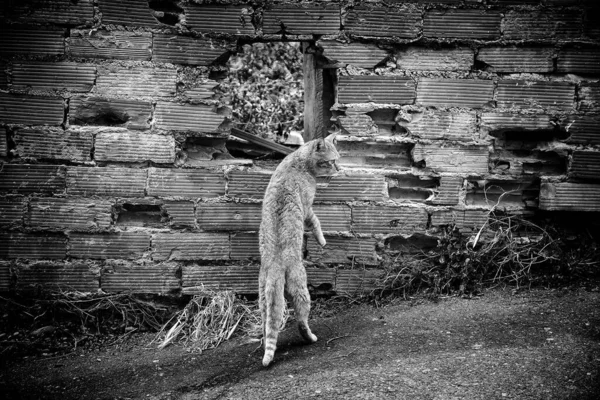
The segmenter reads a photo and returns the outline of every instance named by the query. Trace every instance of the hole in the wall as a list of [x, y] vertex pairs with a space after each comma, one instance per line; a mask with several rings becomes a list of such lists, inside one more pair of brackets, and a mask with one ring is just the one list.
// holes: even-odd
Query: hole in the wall
[[149, 8], [153, 10], [153, 16], [161, 23], [172, 26], [177, 25], [180, 21], [180, 16], [184, 13], [184, 9], [181, 8], [172, 1], [166, 0], [150, 0], [148, 2]]
[[554, 140], [563, 140], [569, 138], [569, 133], [564, 129], [560, 129], [543, 130], [528, 130], [510, 129], [491, 131], [489, 135], [503, 140], [510, 141], [537, 142], [542, 142]]
[[434, 194], [434, 190], [439, 186], [439, 178], [434, 178], [422, 179], [421, 177], [412, 175], [407, 175], [390, 178], [388, 184], [388, 195], [391, 200], [398, 201], [424, 201], [430, 198]]
[[435, 249], [439, 243], [437, 238], [428, 236], [423, 234], [416, 233], [406, 238], [401, 236], [388, 238], [384, 241], [386, 248], [393, 252], [412, 253], [418, 253]]
[[500, 180], [478, 181], [469, 181], [467, 185], [467, 191], [465, 201], [467, 205], [482, 205], [489, 206], [494, 205], [500, 208], [504, 206], [514, 206], [537, 207], [540, 188], [540, 179], [525, 180], [505, 181]]
[[163, 214], [160, 205], [152, 204], [143, 204], [123, 203], [117, 207], [117, 219], [116, 224], [123, 226], [148, 227], [161, 227], [162, 225]]

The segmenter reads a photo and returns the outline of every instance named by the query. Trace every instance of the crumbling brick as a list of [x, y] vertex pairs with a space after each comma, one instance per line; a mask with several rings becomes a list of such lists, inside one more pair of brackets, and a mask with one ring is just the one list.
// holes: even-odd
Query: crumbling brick
[[35, 290], [40, 287], [54, 291], [73, 292], [71, 291], [86, 292], [96, 292], [99, 288], [99, 280], [97, 275], [91, 270], [88, 262], [67, 262], [37, 263], [26, 265], [21, 264], [15, 268], [16, 282], [16, 289], [20, 291], [26, 291]]
[[454, 176], [442, 176], [440, 179], [440, 185], [436, 189], [434, 198], [430, 200], [430, 204], [441, 205], [454, 205], [458, 204], [459, 200], [460, 193], [462, 189], [463, 183], [463, 178]]
[[75, 1], [53, 0], [44, 0], [42, 1], [33, 1], [11, 2], [7, 12], [6, 16], [13, 20], [25, 22], [34, 22], [47, 23], [49, 20], [58, 25], [70, 25], [74, 26], [81, 25], [91, 25], [94, 12], [92, 1]]
[[465, 175], [484, 175], [488, 173], [488, 165], [489, 151], [487, 146], [474, 145], [470, 146], [463, 146], [441, 147], [436, 144], [417, 144], [414, 149], [413, 154], [413, 159], [418, 165], [423, 162], [426, 164], [423, 166], [436, 172], [460, 174]]
[[232, 260], [256, 259], [260, 259], [259, 242], [259, 238], [258, 233], [245, 233], [237, 232], [239, 233], [232, 234], [230, 239], [231, 243], [231, 252], [230, 256]]
[[161, 129], [179, 131], [187, 131], [207, 133], [218, 133], [227, 132], [230, 127], [221, 127], [225, 121], [224, 115], [216, 113], [213, 106], [184, 104], [163, 102], [157, 102], [154, 118], [156, 127]]
[[468, 181], [465, 204], [471, 206], [484, 206], [491, 209], [492, 207], [496, 210], [520, 210], [537, 207], [540, 187], [538, 178], [525, 177], [516, 179], [508, 180], [489, 179], [477, 181]]
[[184, 36], [160, 34], [155, 34], [153, 41], [153, 53], [152, 57], [153, 61], [177, 64], [195, 65], [208, 66], [222, 56], [227, 56], [228, 52], [226, 49], [214, 44], [212, 41]]
[[570, 135], [568, 142], [580, 144], [593, 144], [597, 145], [600, 144], [600, 115], [571, 115], [566, 120], [564, 124], [566, 130]]
[[249, 172], [236, 171], [229, 173], [228, 178], [227, 193], [229, 196], [241, 198], [263, 199], [265, 191], [271, 178], [271, 174]]
[[0, 42], [0, 55], [5, 56], [11, 56], [19, 54], [24, 54], [38, 56], [59, 56], [65, 54], [65, 34], [66, 30], [62, 28], [55, 29], [21, 25], [15, 25], [3, 23], [0, 26], [0, 36], [2, 39]]
[[144, 0], [98, 0], [98, 4], [102, 17], [102, 24], [124, 25], [137, 26], [143, 26], [156, 27], [160, 22], [153, 16], [153, 11], [149, 6], [149, 2]]
[[123, 96], [124, 94], [131, 98], [154, 98], [173, 97], [176, 92], [177, 71], [173, 69], [145, 68], [125, 68], [113, 70], [112, 68], [99, 67], [96, 83], [96, 93], [108, 96]]
[[166, 294], [173, 294], [180, 289], [180, 281], [177, 275], [179, 268], [176, 264], [167, 263], [153, 264], [146, 263], [142, 265], [123, 263], [114, 263], [107, 267], [103, 268], [100, 281], [100, 286], [103, 291], [107, 293], [116, 293], [120, 292], [137, 293]]
[[439, 239], [437, 237], [419, 233], [415, 233], [407, 237], [401, 236], [394, 236], [387, 238], [384, 242], [386, 249], [393, 253], [414, 254], [421, 254], [437, 248]]
[[558, 55], [557, 66], [557, 72], [562, 73], [596, 74], [600, 73], [600, 49], [578, 49], [568, 48], [560, 51]]
[[502, 175], [534, 175], [538, 176], [543, 175], [560, 175], [566, 173], [566, 161], [565, 156], [553, 151], [547, 151], [535, 149], [520, 148], [514, 149], [504, 149], [502, 145], [490, 155], [490, 167], [492, 173]]
[[169, 169], [149, 168], [148, 195], [160, 197], [179, 197], [196, 199], [217, 197], [225, 195], [225, 179], [222, 173], [216, 173], [211, 171], [195, 169], [187, 169], [183, 170], [175, 169]]
[[448, 210], [437, 210], [432, 213], [431, 218], [431, 225], [436, 227], [443, 226], [453, 225], [464, 233], [476, 232], [489, 222], [489, 211], [485, 210], [476, 210], [455, 208]]
[[0, 293], [4, 293], [9, 291], [11, 286], [11, 278], [10, 263], [6, 262], [1, 262], [0, 260]]
[[146, 182], [148, 173], [146, 169], [130, 168], [120, 168], [106, 167], [100, 168], [68, 166], [66, 177], [67, 194], [79, 196], [111, 196], [134, 197], [143, 197], [145, 193]]
[[540, 209], [552, 211], [579, 211], [600, 212], [600, 184], [562, 182], [558, 183], [543, 182], [540, 191]]
[[141, 130], [150, 128], [150, 122], [152, 110], [152, 104], [148, 101], [144, 101], [121, 99], [110, 99], [99, 97], [73, 97], [69, 103], [69, 123], [73, 125], [108, 126], [120, 127], [135, 130]]
[[564, 82], [529, 81], [517, 80], [503, 80], [498, 82], [497, 93], [496, 98], [498, 107], [504, 107], [509, 108], [513, 107], [524, 108], [540, 108], [555, 110], [571, 110], [574, 108], [575, 90], [575, 84]]
[[399, 169], [407, 169], [411, 167], [410, 153], [413, 145], [408, 143], [362, 142], [344, 141], [338, 141], [337, 148], [341, 158], [339, 162], [342, 166], [352, 166], [354, 167], [363, 166], [375, 168], [381, 168], [385, 167]]
[[500, 39], [500, 27], [502, 19], [502, 14], [496, 11], [491, 10], [459, 9], [448, 9], [446, 10], [429, 10], [425, 12], [423, 23], [423, 35], [428, 38], [445, 38], [478, 39]]
[[204, 79], [203, 81], [197, 82], [192, 86], [186, 88], [182, 90], [182, 94], [190, 100], [194, 102], [205, 100], [212, 100], [220, 98], [215, 89], [219, 84], [217, 81], [209, 79]]
[[0, 93], [0, 121], [9, 124], [38, 125], [49, 125], [58, 126], [62, 124], [64, 120], [64, 100], [60, 97], [32, 96], [8, 94], [6, 93]]
[[134, 227], [157, 228], [163, 228], [167, 225], [164, 220], [164, 213], [161, 207], [163, 203], [162, 200], [150, 198], [140, 198], [136, 199], [119, 199], [115, 207], [116, 211], [116, 225], [119, 227]]
[[145, 232], [120, 232], [122, 233], [99, 234], [69, 233], [69, 255], [74, 258], [83, 259], [136, 259], [141, 257], [150, 250], [150, 235]]
[[493, 100], [494, 84], [492, 80], [477, 80], [424, 78], [420, 78], [417, 87], [417, 92], [416, 103], [425, 106], [450, 107], [457, 107], [480, 108], [488, 104]]
[[438, 183], [438, 179], [433, 179], [429, 177], [420, 176], [409, 174], [403, 174], [401, 175], [395, 175], [387, 178], [388, 182], [388, 195], [390, 199], [396, 202], [411, 202], [418, 201], [422, 202], [432, 198]]
[[489, 135], [498, 136], [507, 132], [538, 132], [540, 131], [547, 132], [550, 139], [553, 131], [557, 130], [556, 125], [552, 123], [550, 116], [546, 114], [527, 114], [501, 113], [484, 112], [481, 116], [481, 124], [480, 128], [482, 135]]
[[313, 206], [314, 213], [320, 220], [322, 230], [325, 231], [350, 232], [351, 228], [351, 209], [345, 205], [328, 205], [318, 204]]
[[361, 112], [355, 112], [351, 110], [346, 110], [346, 115], [337, 116], [337, 122], [343, 133], [353, 136], [363, 137], [366, 136], [376, 136], [379, 132], [379, 128], [372, 118], [372, 117]]
[[510, 10], [506, 12], [502, 22], [503, 39], [525, 40], [564, 39], [577, 38], [581, 36], [582, 32], [582, 14], [580, 10], [553, 10], [548, 8], [536, 10]]
[[453, 113], [430, 110], [426, 110], [418, 114], [410, 114], [412, 121], [399, 121], [399, 125], [406, 129], [409, 134], [420, 138], [436, 140], [443, 139], [465, 141], [473, 141], [477, 136], [477, 115], [473, 112]]
[[75, 162], [81, 162], [90, 161], [90, 156], [93, 145], [93, 137], [91, 132], [71, 130], [64, 131], [55, 129], [22, 129], [17, 131], [14, 137], [16, 145], [15, 153], [21, 157], [25, 158], [48, 159], [63, 160]]
[[277, 34], [282, 33], [294, 35], [305, 35], [309, 34], [328, 35], [338, 34], [340, 27], [340, 9], [338, 4], [327, 5], [313, 5], [276, 4], [265, 10], [263, 16], [263, 34]]
[[65, 192], [65, 174], [64, 167], [52, 165], [5, 164], [0, 168], [0, 193], [10, 193], [29, 194], [33, 193], [44, 194], [61, 194]]
[[229, 259], [230, 249], [229, 235], [225, 233], [156, 233], [152, 239], [154, 251], [152, 256], [154, 260], [224, 260]]
[[261, 219], [261, 204], [231, 203], [198, 203], [196, 211], [199, 227], [204, 230], [217, 231], [258, 231]]
[[375, 249], [376, 243], [376, 239], [366, 238], [353, 238], [326, 236], [327, 245], [326, 248], [321, 247], [312, 236], [308, 234], [307, 247], [308, 254], [307, 259], [316, 263], [340, 263], [356, 265], [376, 265], [378, 262]]
[[23, 217], [27, 209], [27, 204], [22, 196], [18, 197], [0, 197], [0, 225], [4, 228], [18, 228], [23, 226]]
[[340, 76], [338, 84], [338, 102], [343, 104], [352, 103], [366, 103], [371, 102], [383, 104], [413, 104], [415, 97], [415, 83], [411, 78], [407, 78], [394, 76]]
[[12, 73], [11, 88], [18, 89], [25, 89], [30, 88], [34, 90], [61, 90], [65, 89], [74, 92], [88, 92], [92, 89], [96, 76], [96, 67], [92, 65], [70, 62], [57, 62], [53, 63], [45, 62], [34, 62], [30, 61], [26, 63], [15, 63], [12, 68]]
[[474, 62], [474, 53], [472, 49], [465, 48], [449, 49], [434, 49], [411, 46], [396, 52], [396, 62], [397, 68], [404, 70], [427, 71], [470, 71]]
[[195, 227], [196, 223], [194, 207], [194, 203], [189, 201], [165, 201], [163, 207], [167, 214], [169, 221], [170, 226], [175, 227]]
[[70, 31], [69, 48], [71, 57], [86, 58], [119, 59], [124, 60], [149, 61], [152, 56], [152, 34], [148, 32], [129, 32], [123, 31], [91, 30], [80, 30], [74, 29]]
[[573, 177], [585, 179], [598, 180], [600, 179], [600, 152], [590, 151], [581, 151], [577, 150], [573, 152], [571, 165], [569, 171], [569, 175]]
[[41, 235], [12, 232], [10, 233], [0, 233], [0, 258], [9, 259], [18, 259], [22, 258], [31, 259], [62, 259], [66, 258], [67, 241], [65, 236], [59, 234], [53, 235]]
[[1, 60], [0, 61], [0, 89], [7, 90], [8, 86], [7, 63], [5, 61]]
[[553, 72], [554, 68], [553, 58], [555, 50], [551, 47], [514, 47], [486, 47], [479, 49], [476, 60], [485, 64], [485, 69], [499, 73], [516, 73], [527, 72], [546, 73]]
[[0, 158], [6, 158], [8, 155], [8, 131], [5, 127], [0, 127]]
[[361, 233], [379, 234], [396, 233], [408, 233], [424, 231], [427, 227], [428, 215], [426, 211], [422, 208], [412, 207], [394, 207], [372, 206], [356, 206], [352, 208], [353, 231]]
[[25, 217], [25, 225], [32, 229], [45, 229], [62, 230], [66, 229], [76, 231], [93, 231], [106, 229], [111, 225], [112, 219], [112, 203], [108, 201], [85, 199], [51, 198], [34, 198], [30, 200], [29, 209]]
[[386, 185], [384, 177], [379, 175], [365, 174], [355, 174], [351, 175], [337, 175], [332, 177], [328, 182], [326, 186], [318, 184], [314, 202], [324, 202], [332, 201], [336, 202], [347, 201], [383, 201]]
[[600, 83], [596, 82], [591, 83], [583, 82], [578, 91], [579, 109], [583, 111], [600, 111]]
[[165, 135], [125, 131], [118, 131], [110, 132], [104, 131], [97, 134], [95, 141], [95, 152], [94, 156], [95, 160], [100, 161], [131, 162], [144, 162], [149, 161], [160, 164], [163, 163], [168, 163], [172, 164], [175, 160], [175, 141], [173, 137]]
[[199, 4], [189, 3], [184, 6], [186, 16], [185, 21], [185, 25], [194, 32], [211, 32], [224, 33], [236, 35], [254, 36], [255, 32], [252, 22], [253, 9], [248, 5], [239, 5]]
[[421, 16], [422, 12], [421, 8], [414, 5], [407, 5], [399, 7], [370, 7], [361, 5], [355, 7], [349, 11], [345, 18], [344, 24], [344, 28], [346, 32], [354, 36], [385, 37], [396, 37], [406, 39], [417, 38], [421, 25]]
[[358, 295], [371, 292], [377, 288], [377, 281], [383, 276], [383, 271], [379, 270], [359, 270], [355, 269], [349, 270], [338, 269], [336, 273], [335, 291], [339, 294], [354, 295]]
[[217, 291], [230, 290], [240, 294], [254, 294], [258, 293], [258, 279], [259, 269], [255, 266], [215, 266], [193, 265], [184, 265], [182, 268], [182, 293], [187, 295], [203, 293], [207, 290], [213, 290]]
[[326, 40], [324, 41], [319, 41], [318, 45], [324, 49], [323, 56], [332, 62], [346, 65], [348, 64], [367, 69], [371, 69], [385, 60], [388, 56], [388, 52], [379, 48], [374, 45], [368, 45], [360, 43], [343, 43], [333, 40]]

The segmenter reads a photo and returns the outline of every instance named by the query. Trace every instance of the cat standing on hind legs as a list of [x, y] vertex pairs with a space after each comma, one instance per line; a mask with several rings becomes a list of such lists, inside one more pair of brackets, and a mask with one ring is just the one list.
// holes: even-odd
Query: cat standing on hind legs
[[308, 324], [310, 308], [310, 297], [307, 285], [306, 271], [303, 262], [303, 242], [305, 221], [311, 228], [320, 246], [326, 245], [319, 221], [313, 211], [312, 206], [316, 190], [316, 176], [331, 176], [339, 170], [335, 162], [340, 158], [334, 144], [334, 134], [324, 139], [316, 139], [308, 142], [284, 158], [273, 174], [265, 193], [262, 208], [262, 217], [259, 234], [259, 243], [261, 258], [261, 266], [259, 276], [259, 304], [262, 318], [264, 349], [263, 365], [267, 366], [272, 362], [276, 348], [278, 335], [281, 328], [287, 298], [292, 302], [300, 333], [306, 342], [313, 343], [317, 341]]

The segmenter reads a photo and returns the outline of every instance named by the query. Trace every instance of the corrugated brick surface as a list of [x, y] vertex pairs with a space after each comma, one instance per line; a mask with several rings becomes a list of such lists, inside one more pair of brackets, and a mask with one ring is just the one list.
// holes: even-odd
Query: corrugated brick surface
[[469, 141], [475, 139], [477, 134], [477, 117], [474, 112], [462, 113], [454, 113], [425, 110], [422, 114], [415, 118], [410, 122], [399, 122], [400, 125], [406, 129], [412, 135], [425, 139], [441, 139]]
[[160, 34], [155, 34], [153, 41], [153, 53], [152, 57], [153, 61], [177, 64], [198, 65], [209, 65], [221, 56], [227, 53], [227, 50], [208, 40], [184, 36]]
[[395, 202], [403, 202], [407, 201], [412, 202], [421, 202], [433, 198], [436, 189], [439, 183], [439, 178], [437, 179], [430, 177], [411, 174], [395, 174], [386, 178], [388, 182], [388, 193], [389, 199]]
[[36, 22], [47, 23], [49, 20], [56, 24], [65, 25], [78, 25], [89, 24], [91, 26], [94, 12], [92, 1], [86, 0], [76, 1], [54, 0], [33, 0], [35, 1], [10, 2], [10, 8], [6, 14], [12, 19], [21, 20], [31, 22]]
[[0, 226], [9, 227], [21, 227], [23, 224], [23, 217], [27, 209], [27, 205], [23, 197], [0, 197]]
[[600, 212], [600, 184], [593, 184], [571, 183], [566, 182], [558, 183], [550, 183], [546, 182], [541, 184], [540, 197], [540, 209], [555, 211], [559, 210], [568, 211], [583, 211]]
[[382, 275], [382, 270], [344, 270], [338, 269], [336, 275], [336, 280], [335, 289], [338, 294], [357, 295], [370, 292], [376, 289], [377, 281]]
[[25, 217], [25, 225], [33, 229], [61, 229], [93, 231], [106, 229], [111, 225], [112, 219], [112, 202], [93, 199], [42, 198], [34, 198], [30, 200], [28, 211]]
[[579, 87], [578, 90], [579, 109], [583, 111], [600, 111], [600, 83], [596, 82], [582, 82]]
[[309, 234], [307, 240], [308, 259], [313, 262], [320, 263], [350, 263], [358, 265], [366, 264], [371, 265], [377, 264], [378, 260], [375, 250], [376, 240], [368, 238], [352, 238], [328, 236], [325, 237], [327, 244], [325, 248], [321, 247], [317, 242], [312, 235]]
[[228, 174], [228, 187], [227, 194], [233, 197], [244, 198], [263, 199], [265, 191], [271, 178], [271, 173], [259, 173], [235, 171]]
[[386, 188], [385, 180], [383, 176], [367, 174], [357, 174], [355, 175], [341, 175], [333, 176], [326, 186], [318, 186], [316, 191], [315, 202], [333, 201], [383, 201]]
[[0, 233], [0, 258], [11, 259], [23, 258], [34, 259], [64, 259], [66, 255], [67, 242], [66, 237], [59, 235], [34, 235], [18, 233]]
[[122, 131], [115, 132], [101, 132], [96, 135], [95, 144], [95, 160], [100, 161], [135, 162], [141, 162], [150, 161], [156, 163], [173, 163], [175, 159], [175, 141], [173, 137], [164, 135], [145, 133]]
[[219, 132], [219, 127], [225, 120], [224, 116], [216, 113], [211, 106], [201, 105], [194, 105], [162, 102], [158, 102], [156, 108], [154, 116], [156, 127], [161, 129], [181, 131], [191, 131], [209, 133]]
[[343, 166], [362, 167], [367, 166], [373, 168], [382, 168], [389, 167], [398, 169], [403, 168], [408, 168], [411, 166], [410, 155], [412, 144], [404, 143], [381, 143], [342, 141], [338, 141], [337, 148], [341, 157], [338, 163]]
[[489, 216], [489, 211], [485, 210], [475, 210], [454, 209], [450, 210], [440, 210], [432, 212], [431, 223], [433, 226], [454, 225], [463, 232], [478, 231], [482, 226], [488, 222]]
[[65, 192], [65, 176], [64, 167], [52, 165], [37, 165], [15, 164], [4, 164], [0, 170], [0, 192], [19, 193], [27, 194], [32, 193], [51, 193], [60, 194]]
[[195, 218], [194, 203], [189, 201], [166, 201], [163, 206], [163, 207], [166, 212], [169, 219], [170, 226], [177, 227], [195, 227], [196, 223]]
[[528, 114], [498, 113], [482, 113], [481, 118], [481, 131], [485, 134], [496, 133], [508, 131], [525, 131], [548, 130], [553, 130], [555, 126], [551, 122], [550, 116], [545, 114], [540, 114], [536, 115]]
[[371, 116], [358, 112], [354, 112], [350, 110], [346, 110], [345, 115], [341, 115], [337, 117], [337, 122], [342, 130], [342, 132], [352, 136], [374, 136], [378, 134], [380, 129]]
[[440, 179], [440, 184], [436, 191], [437, 191], [435, 197], [431, 200], [431, 204], [440, 205], [456, 205], [459, 201], [459, 196], [461, 189], [463, 185], [463, 178], [459, 177], [451, 176], [442, 176]]
[[561, 10], [542, 9], [538, 10], [519, 10], [507, 11], [502, 21], [503, 38], [508, 39], [555, 39], [576, 38], [581, 36], [582, 32], [582, 25], [583, 18], [580, 10]]
[[153, 98], [170, 97], [175, 96], [177, 75], [177, 71], [173, 69], [143, 68], [119, 69], [115, 70], [103, 68], [99, 68], [96, 84], [96, 92], [101, 95], [118, 96], [126, 95], [132, 98]]
[[98, 0], [99, 9], [102, 14], [101, 22], [104, 24], [141, 26], [155, 26], [159, 25], [158, 20], [153, 16], [153, 12], [149, 7], [148, 1], [142, 0]]
[[351, 209], [345, 205], [320, 205], [318, 204], [313, 206], [313, 210], [320, 222], [322, 231], [342, 231], [347, 232], [351, 230]]
[[249, 6], [238, 6], [210, 4], [186, 4], [185, 9], [186, 18], [185, 25], [190, 29], [197, 32], [213, 32], [253, 36], [255, 33], [251, 20], [253, 9]]
[[496, 11], [490, 10], [481, 10], [469, 9], [465, 10], [453, 9], [446, 10], [431, 10], [426, 12], [423, 21], [423, 36], [430, 38], [493, 39], [500, 39], [500, 27], [502, 19], [502, 14]]
[[196, 210], [199, 227], [204, 230], [217, 231], [258, 231], [261, 219], [261, 204], [229, 203], [198, 203]]
[[153, 260], [224, 260], [229, 259], [230, 248], [229, 235], [221, 233], [159, 233], [154, 235], [152, 240], [154, 249]]
[[311, 290], [311, 287], [317, 290], [325, 290], [332, 289], [335, 285], [336, 274], [336, 270], [332, 268], [306, 268], [307, 278], [307, 285]]
[[191, 169], [166, 169], [150, 168], [149, 172], [148, 195], [162, 197], [208, 198], [222, 196], [225, 194], [225, 179], [222, 173], [217, 173], [205, 170]]
[[8, 153], [8, 131], [5, 127], [0, 127], [0, 158], [7, 157]]
[[588, 144], [600, 144], [600, 115], [573, 115], [568, 118], [565, 128], [570, 135], [568, 141], [573, 143]]
[[91, 234], [69, 233], [69, 255], [74, 258], [107, 259], [137, 259], [150, 250], [150, 234], [143, 232], [123, 232], [111, 234]]
[[231, 252], [230, 257], [234, 260], [240, 260], [252, 258], [256, 259], [260, 259], [259, 242], [259, 238], [258, 233], [236, 233], [231, 235], [230, 242], [231, 240]]
[[493, 174], [510, 175], [561, 175], [566, 173], [566, 159], [563, 152], [559, 152], [540, 150], [531, 150], [518, 148], [508, 150], [498, 147], [494, 152], [490, 154], [490, 169]]
[[94, 84], [96, 73], [96, 67], [92, 65], [81, 64], [69, 62], [46, 63], [44, 62], [30, 62], [26, 63], [13, 63], [11, 87], [21, 89], [30, 88], [36, 90], [57, 90], [66, 89], [75, 92], [87, 92], [91, 90]]
[[569, 171], [571, 176], [587, 179], [600, 180], [600, 152], [586, 151], [573, 151], [571, 166]]
[[8, 85], [7, 64], [5, 61], [0, 60], [0, 89], [7, 89]]
[[75, 125], [91, 125], [116, 126], [131, 129], [141, 130], [150, 128], [150, 122], [152, 111], [152, 105], [150, 101], [145, 101], [118, 99], [110, 99], [99, 97], [75, 97], [70, 99], [69, 106], [69, 123]]
[[92, 31], [88, 30], [70, 30], [69, 47], [71, 56], [82, 58], [95, 58], [148, 61], [152, 58], [152, 34], [148, 32], [134, 32], [116, 31], [96, 30]]
[[494, 72], [531, 72], [546, 73], [554, 71], [553, 59], [555, 50], [550, 47], [485, 47], [480, 49], [476, 57], [477, 60], [486, 63]]
[[362, 233], [381, 234], [392, 233], [411, 233], [415, 231], [424, 231], [427, 226], [428, 216], [426, 211], [422, 208], [408, 207], [392, 207], [370, 206], [354, 206], [352, 210], [353, 230]]
[[504, 80], [498, 82], [496, 98], [498, 107], [511, 107], [528, 108], [541, 107], [551, 109], [571, 110], [574, 106], [575, 94], [575, 85], [567, 82], [555, 82], [533, 81], [516, 80], [514, 81]]
[[537, 207], [540, 187], [539, 179], [532, 177], [522, 177], [508, 180], [490, 179], [475, 181], [468, 181], [465, 199], [465, 205], [484, 206], [491, 209], [493, 206], [495, 210], [522, 210], [528, 207]]
[[0, 55], [8, 56], [17, 54], [40, 55], [63, 55], [65, 51], [65, 29], [52, 29], [28, 26], [12, 25], [2, 23], [0, 26]]
[[37, 263], [32, 265], [15, 267], [17, 277], [16, 284], [16, 289], [25, 291], [34, 289], [40, 286], [53, 291], [61, 291], [70, 292], [74, 291], [85, 292], [96, 292], [99, 287], [98, 277], [91, 271], [89, 265], [86, 263], [77, 262], [73, 263], [67, 262], [60, 264], [54, 263], [48, 264], [41, 264]]
[[492, 80], [472, 80], [452, 79], [420, 78], [418, 82], [416, 103], [426, 106], [449, 107], [457, 107], [480, 108], [487, 104], [493, 100], [494, 84]]
[[350, 64], [354, 66], [369, 69], [373, 68], [378, 64], [385, 60], [388, 56], [388, 52], [379, 48], [374, 45], [368, 45], [360, 43], [343, 43], [331, 40], [317, 42], [324, 49], [323, 56], [333, 62], [338, 62], [344, 64]]
[[557, 72], [562, 73], [596, 74], [600, 74], [600, 48], [596, 48], [594, 49], [565, 49], [559, 52], [557, 64]]
[[409, 104], [413, 104], [415, 97], [415, 82], [410, 78], [391, 76], [340, 76], [338, 84], [338, 102], [343, 103], [363, 103], [372, 102], [376, 103]]
[[372, 8], [364, 6], [357, 6], [352, 9], [345, 18], [344, 25], [345, 31], [352, 35], [378, 37], [395, 37], [408, 39], [417, 37], [419, 33], [421, 24], [421, 9], [413, 5], [404, 5], [398, 8], [394, 8], [382, 7]]
[[215, 94], [215, 89], [220, 83], [214, 80], [209, 79], [202, 82], [198, 83], [194, 87], [186, 88], [183, 92], [186, 97], [193, 101], [198, 101], [210, 99], [218, 98], [217, 92]]
[[328, 35], [337, 34], [340, 29], [340, 9], [338, 4], [318, 6], [314, 5], [303, 6], [276, 4], [264, 11], [263, 20], [263, 33], [268, 34], [287, 33], [285, 34], [300, 35], [311, 34]]
[[474, 53], [472, 49], [465, 48], [449, 49], [438, 49], [422, 48], [412, 46], [396, 52], [396, 62], [397, 68], [404, 70], [435, 71], [468, 71], [472, 68], [474, 61]]
[[102, 291], [109, 293], [125, 292], [138, 293], [169, 294], [180, 289], [180, 281], [177, 277], [178, 266], [167, 263], [155, 264], [146, 263], [143, 265], [124, 265], [120, 264], [110, 268], [105, 268], [102, 272], [100, 284]]
[[7, 292], [10, 290], [11, 284], [11, 277], [10, 264], [6, 262], [0, 262], [0, 292], [2, 293]]
[[487, 146], [440, 147], [439, 145], [430, 144], [417, 144], [414, 149], [413, 156], [415, 162], [425, 161], [425, 167], [436, 172], [458, 173], [466, 175], [484, 175], [488, 173], [488, 163], [489, 151]]
[[93, 137], [91, 132], [77, 131], [67, 130], [69, 131], [56, 130], [22, 129], [17, 131], [14, 136], [14, 140], [16, 144], [16, 152], [20, 157], [63, 160], [78, 162], [90, 161], [91, 157], [90, 155], [93, 144]]
[[238, 267], [240, 266], [213, 266], [191, 265], [189, 266], [182, 266], [182, 294], [189, 294], [202, 293], [206, 290], [212, 290], [216, 291], [227, 290], [231, 290], [241, 294], [250, 294], [258, 292], [258, 280], [259, 268], [254, 266]]
[[67, 190], [67, 194], [81, 196], [111, 196], [134, 197], [143, 197], [145, 193], [146, 182], [148, 173], [146, 169], [130, 168], [120, 168], [106, 167], [100, 168], [67, 166], [66, 182]]
[[62, 125], [64, 118], [64, 100], [60, 97], [29, 96], [0, 93], [0, 121], [9, 124], [40, 125]]

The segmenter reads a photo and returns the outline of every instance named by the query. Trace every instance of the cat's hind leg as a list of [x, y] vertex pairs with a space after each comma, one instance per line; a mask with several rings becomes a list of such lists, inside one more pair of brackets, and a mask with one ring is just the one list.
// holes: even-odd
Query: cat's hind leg
[[317, 341], [317, 336], [313, 334], [309, 326], [308, 321], [311, 305], [310, 295], [307, 286], [306, 273], [303, 267], [301, 269], [297, 269], [287, 277], [286, 288], [288, 295], [291, 299], [293, 304], [299, 331], [304, 340], [309, 343], [313, 343]]
[[279, 331], [283, 322], [284, 310], [286, 304], [284, 294], [284, 283], [281, 279], [275, 281], [267, 282], [264, 289], [263, 318], [263, 337], [265, 351], [263, 359], [263, 366], [267, 366], [272, 362], [276, 348]]

